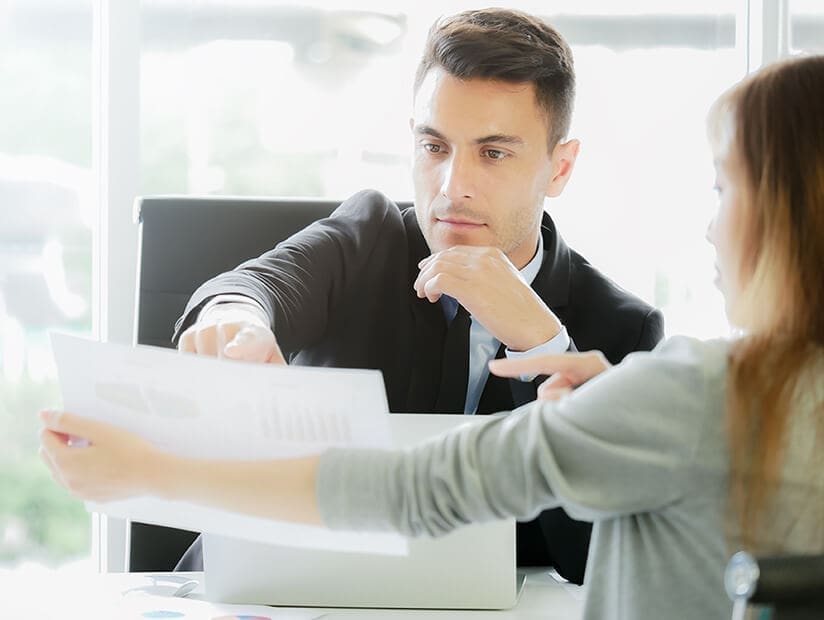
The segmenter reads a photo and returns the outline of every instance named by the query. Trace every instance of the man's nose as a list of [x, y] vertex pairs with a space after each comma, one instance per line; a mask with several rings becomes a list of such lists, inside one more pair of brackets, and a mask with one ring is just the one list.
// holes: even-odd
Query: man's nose
[[442, 195], [451, 201], [459, 203], [465, 200], [474, 198], [475, 192], [475, 172], [473, 162], [469, 155], [455, 152], [446, 163], [446, 168], [441, 189]]

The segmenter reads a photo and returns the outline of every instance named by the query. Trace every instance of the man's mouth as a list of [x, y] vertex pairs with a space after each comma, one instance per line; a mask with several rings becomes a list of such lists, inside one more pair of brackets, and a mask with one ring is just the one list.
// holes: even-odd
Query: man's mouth
[[463, 228], [475, 228], [485, 226], [483, 222], [457, 217], [445, 217], [441, 218], [436, 218], [439, 223], [447, 224], [452, 227]]

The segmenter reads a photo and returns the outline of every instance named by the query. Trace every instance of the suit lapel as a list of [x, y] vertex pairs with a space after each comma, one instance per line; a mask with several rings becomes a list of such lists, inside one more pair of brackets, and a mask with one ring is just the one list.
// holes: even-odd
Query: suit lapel
[[541, 267], [531, 286], [553, 312], [566, 306], [568, 302], [570, 283], [570, 253], [568, 247], [558, 233], [553, 221], [548, 214], [544, 213], [541, 228], [541, 232], [543, 241], [544, 255]]
[[410, 208], [403, 212], [404, 224], [407, 230], [408, 248], [408, 287], [410, 319], [413, 329], [412, 349], [410, 353], [410, 367], [409, 386], [406, 399], [408, 412], [432, 412], [435, 408], [440, 385], [443, 349], [447, 326], [441, 305], [418, 298], [412, 286], [419, 272], [417, 265], [419, 261], [431, 253], [419, 228], [414, 210]]

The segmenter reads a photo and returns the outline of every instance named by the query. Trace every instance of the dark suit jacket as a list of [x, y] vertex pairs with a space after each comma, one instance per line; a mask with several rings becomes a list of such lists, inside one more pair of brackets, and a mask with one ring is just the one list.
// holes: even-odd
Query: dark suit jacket
[[[269, 252], [205, 283], [195, 292], [176, 327], [175, 339], [194, 321], [201, 306], [217, 294], [231, 293], [247, 295], [265, 307], [284, 355], [292, 364], [379, 369], [383, 374], [391, 412], [433, 412], [441, 383], [443, 346], [447, 326], [441, 306], [417, 297], [412, 287], [418, 273], [417, 263], [430, 253], [412, 208], [402, 211], [381, 193], [363, 190], [342, 204], [329, 218], [313, 223]], [[652, 349], [664, 334], [661, 313], [612, 283], [563, 242], [549, 216], [544, 214], [542, 225], [544, 256], [542, 267], [531, 286], [566, 327], [574, 344], [580, 350], [599, 349], [614, 364], [631, 351]], [[582, 582], [591, 525], [572, 520], [559, 509], [544, 512], [537, 520], [519, 528], [519, 564], [553, 564], [568, 580]], [[536, 398], [536, 385], [512, 380], [513, 408]]]

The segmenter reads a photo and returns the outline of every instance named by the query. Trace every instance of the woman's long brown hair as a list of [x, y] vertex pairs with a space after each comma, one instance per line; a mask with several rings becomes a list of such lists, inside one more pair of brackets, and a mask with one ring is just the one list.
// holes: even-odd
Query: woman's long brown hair
[[[727, 424], [731, 461], [731, 498], [744, 547], [756, 549], [763, 516], [781, 476], [788, 420], [808, 382], [824, 380], [807, 371], [820, 359], [824, 345], [824, 56], [811, 56], [786, 61], [761, 70], [722, 95], [710, 114], [711, 133], [729, 132], [729, 149], [734, 155], [745, 183], [745, 220], [739, 268], [742, 282], [746, 283], [738, 302], [737, 318], [747, 333], [731, 349], [727, 378]], [[820, 433], [824, 414], [818, 415]]]

